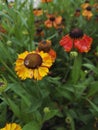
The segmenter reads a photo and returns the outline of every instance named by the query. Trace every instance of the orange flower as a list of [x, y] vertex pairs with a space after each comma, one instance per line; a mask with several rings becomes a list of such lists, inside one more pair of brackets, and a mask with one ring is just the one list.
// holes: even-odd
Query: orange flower
[[74, 29], [68, 34], [63, 37], [60, 42], [60, 45], [63, 46], [66, 52], [70, 52], [73, 48], [78, 50], [80, 53], [87, 52], [90, 50], [92, 42], [92, 38], [90, 37], [85, 34], [83, 34], [83, 31], [77, 28]]
[[43, 14], [43, 10], [40, 8], [36, 8], [38, 9], [33, 9], [33, 12], [35, 16], [39, 16]]
[[52, 2], [54, 0], [41, 0], [41, 2], [45, 3], [46, 2]]
[[45, 26], [49, 28], [54, 27], [56, 28], [60, 23], [61, 25], [62, 19], [62, 17], [60, 16], [56, 17], [55, 15], [51, 14], [46, 16], [48, 17], [48, 21], [47, 19], [44, 24], [45, 24]]
[[93, 14], [91, 11], [91, 7], [90, 6], [86, 8], [82, 13], [83, 16], [86, 17], [87, 20], [90, 20], [92, 18]]
[[50, 40], [45, 40], [47, 41], [42, 41], [38, 44], [38, 48], [37, 51], [42, 51], [47, 53], [51, 56], [53, 63], [55, 61], [56, 57], [56, 53], [51, 47], [52, 44]]
[[86, 0], [85, 3], [84, 3], [81, 5], [82, 9], [86, 9], [89, 5], [90, 6], [89, 0]]

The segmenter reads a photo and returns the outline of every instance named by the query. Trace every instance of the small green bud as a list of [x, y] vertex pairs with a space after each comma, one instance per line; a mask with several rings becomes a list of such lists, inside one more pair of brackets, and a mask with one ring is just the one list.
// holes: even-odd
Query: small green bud
[[9, 46], [13, 45], [12, 44], [12, 41], [8, 40], [6, 44]]
[[67, 116], [69, 117], [66, 117], [65, 122], [68, 124], [70, 124], [72, 121], [71, 117]]
[[7, 86], [7, 82], [4, 80], [0, 79], [0, 93], [1, 93], [5, 90]]
[[85, 72], [86, 75], [88, 72], [88, 70], [83, 71]]
[[49, 107], [46, 107], [43, 109], [44, 113], [49, 113], [50, 111]]
[[29, 34], [27, 30], [23, 30], [25, 31], [22, 31], [23, 36], [24, 35], [28, 35]]
[[73, 58], [77, 57], [78, 56], [78, 52], [74, 51], [71, 51], [70, 53], [70, 57]]

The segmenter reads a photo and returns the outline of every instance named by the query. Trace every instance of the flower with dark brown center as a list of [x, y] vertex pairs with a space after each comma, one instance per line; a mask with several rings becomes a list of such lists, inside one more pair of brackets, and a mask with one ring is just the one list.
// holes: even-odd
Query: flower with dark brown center
[[90, 4], [89, 0], [87, 0], [81, 5], [82, 9], [86, 9], [89, 5], [90, 7]]
[[44, 22], [45, 26], [49, 28], [54, 27], [56, 28], [58, 25], [62, 23], [62, 17], [60, 16], [57, 17], [53, 14], [47, 14], [48, 19]]
[[32, 10], [34, 11], [33, 12], [35, 16], [39, 16], [43, 14], [43, 10], [40, 8], [36, 8]]
[[77, 49], [80, 53], [87, 52], [90, 50], [92, 42], [93, 39], [85, 34], [84, 34], [82, 30], [78, 28], [74, 28], [76, 29], [71, 30], [69, 34], [65, 35], [62, 39], [61, 38], [60, 45], [64, 47], [65, 51], [69, 52], [73, 49]]
[[90, 20], [92, 18], [93, 14], [91, 10], [92, 10], [91, 6], [88, 6], [83, 10], [82, 15], [88, 20]]
[[38, 68], [42, 63], [42, 59], [40, 55], [31, 53], [32, 54], [28, 54], [25, 58], [24, 61], [24, 65], [28, 68], [33, 69]]
[[46, 40], [42, 41], [38, 44], [38, 50], [40, 51], [49, 52], [51, 48], [51, 41], [49, 40], [44, 41]]
[[44, 51], [38, 52], [39, 51], [34, 51], [30, 52], [26, 51], [25, 52], [18, 55], [18, 60], [17, 58], [16, 63], [15, 70], [18, 76], [23, 80], [25, 80], [27, 78], [33, 79], [32, 78], [36, 80], [40, 80], [45, 76], [48, 74], [49, 70], [49, 69], [51, 66], [53, 62], [51, 56], [47, 53], [42, 52]]

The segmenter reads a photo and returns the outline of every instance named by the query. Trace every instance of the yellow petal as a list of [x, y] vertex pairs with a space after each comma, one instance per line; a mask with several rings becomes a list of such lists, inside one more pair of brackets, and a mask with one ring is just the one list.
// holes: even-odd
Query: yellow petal
[[40, 76], [43, 77], [47, 75], [49, 71], [48, 68], [44, 67], [39, 67], [38, 71], [39, 71]]
[[21, 59], [25, 59], [25, 58], [28, 54], [30, 52], [26, 51], [23, 53], [18, 55], [18, 58]]

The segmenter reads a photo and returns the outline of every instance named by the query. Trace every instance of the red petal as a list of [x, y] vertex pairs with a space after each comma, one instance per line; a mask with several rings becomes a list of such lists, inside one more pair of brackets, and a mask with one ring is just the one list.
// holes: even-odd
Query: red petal
[[68, 36], [70, 35], [67, 35], [63, 37], [60, 42], [60, 45], [64, 47], [65, 51], [69, 52], [72, 48], [73, 46], [73, 40]]
[[78, 51], [82, 53], [83, 52], [88, 52], [90, 50], [92, 42], [92, 38], [86, 35], [84, 35], [82, 39], [78, 39], [74, 40], [74, 46], [77, 50], [78, 48]]

